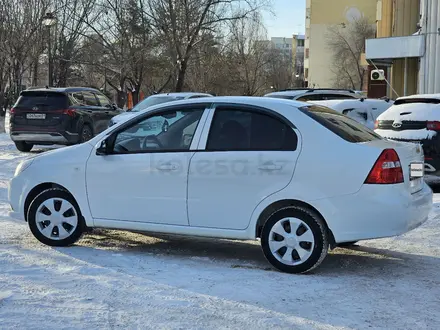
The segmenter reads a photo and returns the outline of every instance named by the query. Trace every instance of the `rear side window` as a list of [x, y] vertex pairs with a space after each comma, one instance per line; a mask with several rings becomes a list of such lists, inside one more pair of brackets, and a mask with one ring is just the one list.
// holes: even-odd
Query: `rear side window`
[[214, 151], [244, 151], [249, 150], [272, 151], [289, 151], [296, 150], [297, 146], [297, 136], [293, 129], [284, 122], [279, 119], [263, 113], [250, 110], [232, 109], [224, 108], [217, 108], [210, 130], [207, 146], [207, 150]]
[[381, 137], [358, 122], [331, 109], [314, 105], [298, 108], [304, 113], [328, 129], [348, 142], [355, 143], [365, 142], [382, 139]]
[[26, 91], [21, 93], [21, 95], [18, 99], [14, 107], [17, 108], [27, 108], [31, 109], [35, 107], [40, 110], [44, 110], [63, 109], [68, 107], [68, 99], [66, 95], [62, 93], [53, 92], [37, 91]]

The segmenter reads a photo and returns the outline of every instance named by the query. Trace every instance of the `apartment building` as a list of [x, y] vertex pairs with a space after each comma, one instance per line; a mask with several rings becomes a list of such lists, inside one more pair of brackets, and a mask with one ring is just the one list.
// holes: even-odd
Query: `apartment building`
[[281, 51], [284, 55], [291, 58], [293, 56], [292, 49], [292, 43], [293, 39], [292, 38], [278, 37], [272, 37], [271, 40], [272, 46], [277, 49]]
[[440, 0], [378, 0], [377, 5], [377, 38], [366, 41], [366, 58], [373, 66], [381, 66], [390, 78], [389, 82], [388, 95], [393, 98], [414, 94], [440, 93]]
[[377, 0], [306, 0], [306, 20], [304, 73], [304, 77], [309, 87], [321, 87], [319, 88], [333, 87], [334, 83], [334, 74], [332, 70], [332, 60], [331, 52], [328, 48], [328, 31], [329, 27], [337, 25], [344, 26], [355, 20], [365, 17], [369, 19], [373, 24], [376, 20], [376, 16]]
[[293, 35], [292, 42], [292, 57], [293, 71], [296, 78], [302, 81], [304, 80], [304, 53], [305, 35], [301, 35], [297, 34], [299, 35]]

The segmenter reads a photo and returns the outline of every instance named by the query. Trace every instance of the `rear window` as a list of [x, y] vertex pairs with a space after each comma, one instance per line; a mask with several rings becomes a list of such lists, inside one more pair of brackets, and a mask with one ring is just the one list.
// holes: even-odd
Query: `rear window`
[[380, 136], [354, 120], [335, 111], [324, 107], [314, 105], [298, 108], [304, 113], [328, 129], [348, 142], [355, 143], [365, 142], [382, 139]]
[[266, 95], [266, 97], [274, 98], [285, 99], [293, 100], [294, 98], [293, 96], [283, 95]]
[[182, 99], [184, 99], [184, 97], [163, 96], [151, 96], [138, 103], [132, 110], [132, 112], [138, 112], [152, 106], [161, 104]]
[[67, 96], [61, 93], [51, 92], [44, 92], [40, 91], [38, 92], [22, 92], [16, 103], [14, 107], [19, 108], [28, 108], [39, 107], [42, 111], [46, 108], [51, 108], [62, 109], [68, 106], [68, 101]]
[[440, 100], [439, 99], [427, 98], [412, 98], [408, 99], [399, 99], [394, 102], [394, 105], [408, 104], [415, 103], [419, 103], [436, 104], [440, 104]]

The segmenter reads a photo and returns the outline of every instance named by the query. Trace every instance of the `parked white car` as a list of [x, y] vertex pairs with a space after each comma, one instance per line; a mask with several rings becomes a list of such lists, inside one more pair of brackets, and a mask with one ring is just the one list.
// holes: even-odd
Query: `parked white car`
[[199, 98], [204, 97], [212, 97], [212, 95], [204, 93], [182, 92], [177, 93], [165, 93], [152, 95], [146, 98], [137, 104], [131, 109], [116, 116], [111, 119], [109, 123], [109, 128], [117, 123], [127, 120], [137, 115], [137, 113], [146, 109], [149, 107], [160, 104], [179, 100]]
[[[402, 234], [422, 224], [427, 218], [432, 206], [432, 191], [423, 181], [423, 156], [418, 145], [389, 142], [347, 117], [327, 108], [305, 103], [270, 98], [228, 97], [213, 97], [174, 102], [153, 107], [111, 128], [85, 143], [49, 152], [24, 161], [18, 166], [9, 188], [10, 216], [27, 221], [34, 236], [43, 243], [53, 246], [66, 246], [76, 242], [86, 227], [96, 227], [244, 240], [260, 238], [264, 254], [273, 267], [286, 272], [297, 273], [310, 271], [322, 262], [329, 249], [343, 243]], [[163, 118], [178, 118], [166, 130], [150, 129], [149, 124]]]
[[320, 88], [297, 88], [295, 89], [290, 89], [268, 93], [265, 97], [277, 98], [293, 100], [306, 102], [311, 101], [331, 100], [348, 99], [358, 99], [363, 97], [356, 90], [344, 89]]
[[348, 99], [336, 100], [314, 101], [309, 101], [311, 103], [323, 106], [330, 108], [347, 116], [353, 119], [367, 127], [373, 130], [376, 121], [378, 116], [384, 112], [393, 105], [394, 101], [387, 99], [375, 99], [369, 98], [365, 99], [361, 98], [362, 99]]

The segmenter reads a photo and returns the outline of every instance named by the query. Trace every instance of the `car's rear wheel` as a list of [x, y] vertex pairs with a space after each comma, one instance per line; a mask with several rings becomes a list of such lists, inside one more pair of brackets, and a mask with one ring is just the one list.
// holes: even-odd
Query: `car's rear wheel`
[[22, 152], [30, 152], [34, 145], [29, 143], [27, 143], [23, 141], [16, 141], [14, 142], [17, 149], [18, 150]]
[[41, 242], [47, 245], [54, 246], [67, 246], [73, 244], [80, 238], [84, 228], [84, 222], [78, 205], [73, 197], [67, 191], [56, 188], [48, 189], [39, 194], [32, 202], [29, 208], [27, 218], [30, 229], [34, 236]]
[[268, 261], [276, 268], [284, 272], [293, 273], [304, 273], [310, 271], [318, 266], [324, 259], [327, 254], [329, 246], [328, 236], [325, 224], [319, 215], [312, 211], [306, 208], [293, 206], [281, 209], [272, 214], [267, 220], [263, 228], [261, 238], [261, 243], [264, 254]]
[[80, 132], [80, 143], [82, 143], [88, 141], [93, 138], [93, 133], [91, 127], [87, 124], [85, 124], [82, 128]]

